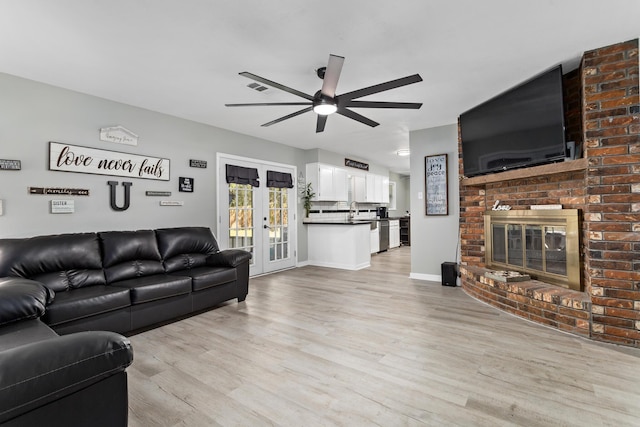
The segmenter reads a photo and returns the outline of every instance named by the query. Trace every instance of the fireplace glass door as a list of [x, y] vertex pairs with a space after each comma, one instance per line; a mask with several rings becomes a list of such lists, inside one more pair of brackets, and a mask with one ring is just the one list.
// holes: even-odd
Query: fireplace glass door
[[580, 287], [577, 221], [577, 213], [573, 210], [562, 210], [555, 212], [512, 211], [504, 212], [492, 212], [485, 216], [485, 233], [488, 267], [517, 271], [531, 275], [535, 278], [575, 289]]

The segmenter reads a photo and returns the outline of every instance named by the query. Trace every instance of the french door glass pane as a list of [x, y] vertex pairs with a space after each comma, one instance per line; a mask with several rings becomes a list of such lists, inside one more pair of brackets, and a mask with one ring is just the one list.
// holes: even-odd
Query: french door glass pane
[[288, 239], [289, 229], [288, 218], [288, 200], [287, 193], [288, 189], [284, 188], [275, 188], [269, 187], [269, 219], [270, 223], [269, 234], [269, 251], [270, 261], [277, 261], [289, 258], [288, 247]]
[[[229, 188], [229, 248], [242, 249], [248, 251], [253, 255], [254, 253], [253, 230], [253, 218], [254, 208], [253, 187], [250, 185], [230, 183]], [[251, 264], [254, 264], [254, 257], [252, 257]]]

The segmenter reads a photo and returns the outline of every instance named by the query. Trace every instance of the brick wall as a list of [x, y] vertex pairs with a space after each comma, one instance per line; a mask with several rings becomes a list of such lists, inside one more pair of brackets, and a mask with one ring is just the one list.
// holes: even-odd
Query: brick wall
[[[592, 339], [640, 347], [640, 105], [638, 65], [638, 39], [586, 52], [576, 75], [565, 76], [565, 96], [579, 96], [579, 101], [565, 98], [567, 138], [584, 142], [584, 154], [588, 162], [587, 170], [559, 173], [472, 186], [460, 184], [461, 261], [464, 265], [484, 267], [484, 242], [483, 213], [497, 200], [516, 209], [528, 209], [531, 204], [561, 204], [566, 208], [579, 208], [583, 231], [582, 235], [583, 283], [585, 297], [591, 301], [583, 307], [589, 311], [589, 329], [585, 325], [586, 318], [579, 321], [581, 336], [587, 332]], [[519, 311], [523, 317], [528, 317], [523, 296], [479, 282], [476, 270], [461, 281], [467, 292], [508, 311]], [[460, 176], [464, 176], [460, 143], [459, 166]], [[554, 325], [548, 319], [539, 322], [566, 329], [561, 323]], [[579, 113], [575, 111], [575, 104], [583, 106]], [[576, 125], [576, 117], [580, 117], [581, 125]]]
[[589, 273], [587, 277], [592, 303], [592, 335], [594, 339], [638, 346], [640, 342], [640, 107], [638, 65], [638, 39], [586, 52], [584, 56], [582, 81], [584, 101], [585, 152], [588, 159], [587, 180], [589, 202], [586, 207], [584, 225], [588, 238], [584, 241], [588, 255], [585, 260]]

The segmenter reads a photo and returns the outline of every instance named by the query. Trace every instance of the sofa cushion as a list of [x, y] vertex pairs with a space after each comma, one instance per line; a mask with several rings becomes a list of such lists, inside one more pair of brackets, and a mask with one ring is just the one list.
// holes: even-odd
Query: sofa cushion
[[23, 345], [46, 339], [57, 337], [58, 335], [55, 331], [38, 319], [32, 319], [1, 326], [0, 331], [0, 352], [9, 349]]
[[192, 278], [192, 291], [197, 291], [235, 281], [237, 277], [236, 269], [232, 268], [218, 267], [201, 267], [193, 269], [177, 272], [173, 275], [187, 275]]
[[110, 287], [118, 288], [129, 289], [131, 294], [131, 300], [133, 304], [137, 304], [189, 293], [191, 292], [191, 278], [181, 276], [163, 275], [146, 276], [112, 283]]
[[201, 267], [206, 265], [208, 256], [219, 251], [217, 243], [210, 229], [205, 227], [179, 227], [177, 228], [168, 228], [156, 230], [156, 234], [160, 253], [163, 259], [166, 272], [169, 273]]
[[103, 253], [103, 261], [107, 283], [112, 283], [129, 279], [160, 274], [164, 273], [164, 269], [153, 230], [140, 230], [138, 231], [115, 231], [98, 233], [101, 241]]
[[94, 233], [75, 233], [67, 234], [41, 236], [19, 239], [0, 239], [0, 277], [7, 276], [21, 277], [39, 281], [54, 291], [62, 291], [72, 288], [78, 288], [87, 286], [104, 285], [105, 279], [102, 269], [102, 264], [98, 236]]
[[107, 286], [93, 286], [73, 290], [67, 292], [57, 293], [54, 302], [48, 306], [42, 320], [49, 325], [55, 325], [66, 322], [127, 307], [131, 305], [131, 299], [129, 289], [118, 288]]
[[45, 307], [48, 301], [48, 291], [45, 286], [37, 282], [31, 280], [20, 278], [0, 278], [0, 326], [29, 319], [37, 318], [43, 315], [45, 311]]

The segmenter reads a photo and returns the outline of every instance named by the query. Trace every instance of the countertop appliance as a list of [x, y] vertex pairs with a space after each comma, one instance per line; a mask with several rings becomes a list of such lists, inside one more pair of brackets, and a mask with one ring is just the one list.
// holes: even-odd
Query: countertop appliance
[[378, 221], [379, 235], [379, 252], [383, 252], [388, 250], [389, 244], [389, 221], [387, 219]]
[[376, 210], [376, 216], [381, 219], [388, 218], [388, 214], [387, 207], [378, 207]]

